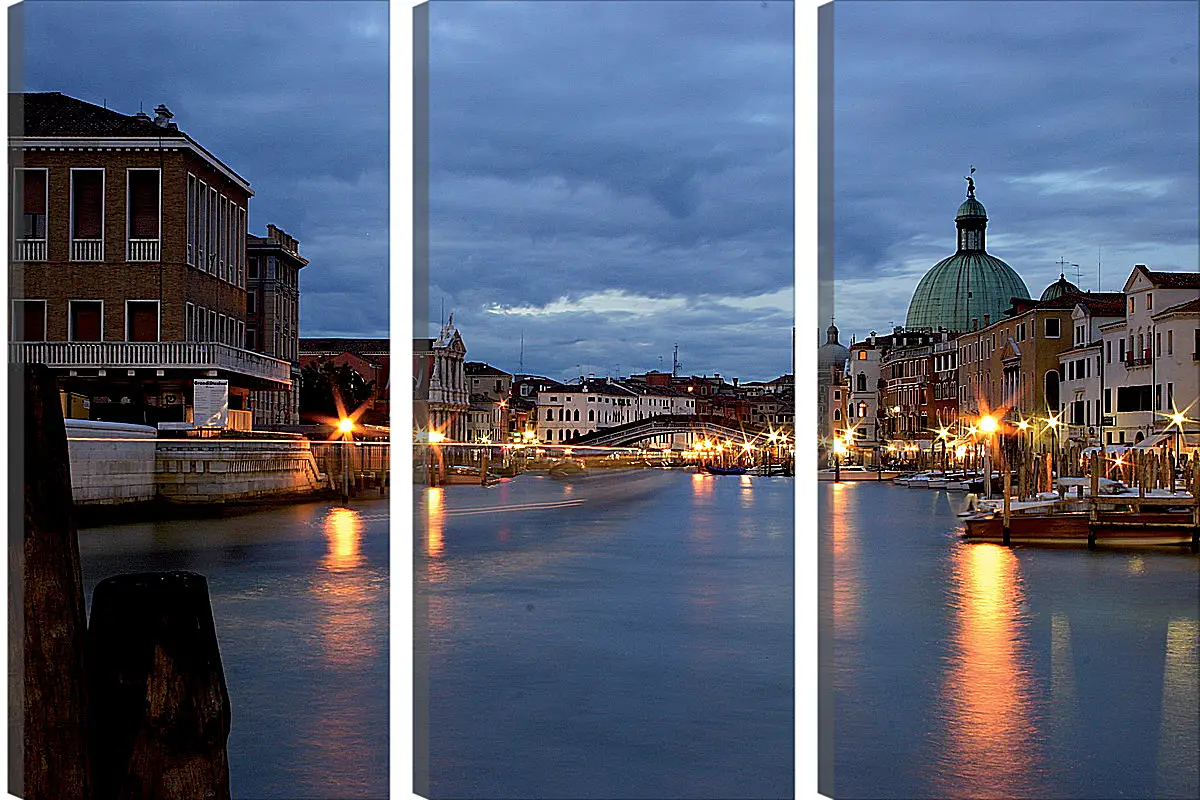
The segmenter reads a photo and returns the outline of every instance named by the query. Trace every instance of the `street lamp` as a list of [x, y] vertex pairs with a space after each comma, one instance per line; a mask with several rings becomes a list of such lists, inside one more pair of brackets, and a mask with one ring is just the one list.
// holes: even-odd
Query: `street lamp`
[[992, 487], [992, 464], [994, 444], [994, 435], [998, 427], [997, 419], [990, 415], [985, 415], [979, 419], [978, 428], [979, 432], [985, 435], [987, 444], [984, 456], [984, 466], [985, 496], [990, 499]]
[[848, 451], [845, 442], [841, 439], [836, 439], [833, 447], [835, 471], [835, 482], [840, 482], [840, 473], [841, 457]]
[[[1172, 425], [1176, 426], [1175, 439], [1175, 466], [1177, 467], [1180, 462], [1181, 448], [1181, 437], [1183, 424], [1186, 420], [1185, 415], [1181, 412], [1175, 411], [1170, 417]], [[1172, 468], [1172, 484], [1171, 491], [1173, 495], [1175, 491], [1175, 475], [1176, 469]]]

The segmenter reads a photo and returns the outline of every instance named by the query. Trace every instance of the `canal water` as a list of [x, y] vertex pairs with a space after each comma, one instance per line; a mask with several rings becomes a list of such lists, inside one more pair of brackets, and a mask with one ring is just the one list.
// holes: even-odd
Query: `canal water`
[[107, 576], [125, 572], [187, 570], [204, 574], [208, 581], [233, 720], [228, 745], [232, 795], [239, 800], [385, 798], [388, 794], [388, 586], [389, 516], [387, 499], [367, 499], [344, 507], [323, 503], [274, 507], [241, 516], [199, 520], [181, 520], [87, 528], [79, 533], [85, 591], [90, 603], [93, 586]]
[[416, 638], [417, 790], [430, 798], [790, 798], [793, 784], [793, 480], [641, 470], [564, 481], [529, 473], [492, 487], [456, 486], [416, 490]]
[[832, 651], [823, 654], [822, 687], [833, 694], [833, 781], [835, 798], [1087, 798], [1200, 798], [1200, 666], [1200, 559], [1193, 555], [1145, 551], [1100, 552], [966, 545], [956, 537], [964, 494], [868, 483], [820, 486], [819, 531], [822, 547], [821, 622], [832, 635]]

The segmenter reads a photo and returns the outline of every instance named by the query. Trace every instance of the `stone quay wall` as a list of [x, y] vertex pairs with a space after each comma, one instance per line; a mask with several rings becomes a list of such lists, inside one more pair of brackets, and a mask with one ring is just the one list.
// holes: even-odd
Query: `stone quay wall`
[[329, 488], [328, 480], [320, 471], [308, 440], [158, 439], [155, 428], [139, 425], [66, 419], [74, 501], [77, 505], [89, 507], [144, 503], [158, 499], [179, 504], [230, 503], [263, 501], [307, 495]]
[[152, 501], [156, 495], [155, 466], [156, 430], [149, 426], [75, 419], [65, 419], [73, 496], [76, 505], [111, 505]]
[[167, 439], [158, 441], [156, 449], [156, 482], [158, 497], [179, 504], [247, 502], [308, 494], [328, 488], [327, 480], [320, 472], [307, 440], [281, 441], [241, 440], [193, 440]]

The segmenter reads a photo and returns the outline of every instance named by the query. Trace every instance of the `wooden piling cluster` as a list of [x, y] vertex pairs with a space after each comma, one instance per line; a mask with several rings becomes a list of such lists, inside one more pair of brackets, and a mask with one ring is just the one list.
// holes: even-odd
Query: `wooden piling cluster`
[[23, 519], [9, 519], [9, 791], [29, 800], [227, 800], [230, 796], [226, 743], [230, 725], [229, 704], [204, 577], [186, 572], [114, 576], [97, 585], [89, 630], [85, 613], [78, 543], [73, 519], [67, 444], [56, 382], [44, 365], [10, 366], [9, 391], [12, 476], [21, 475]]

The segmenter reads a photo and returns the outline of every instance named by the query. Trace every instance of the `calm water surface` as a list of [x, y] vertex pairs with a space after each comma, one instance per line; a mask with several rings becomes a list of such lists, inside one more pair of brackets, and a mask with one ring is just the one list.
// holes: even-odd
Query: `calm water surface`
[[1200, 609], [1200, 560], [1195, 556], [1142, 551], [1100, 552], [965, 545], [956, 536], [964, 494], [864, 483], [821, 486], [820, 528], [823, 548], [822, 619], [833, 631], [832, 663], [824, 674], [834, 692], [835, 736], [834, 781], [836, 798], [1199, 798], [1200, 719], [1198, 649]]
[[237, 517], [109, 526], [79, 531], [86, 596], [102, 578], [122, 572], [190, 570], [207, 576], [233, 719], [228, 748], [233, 797], [245, 800], [272, 798], [337, 800], [388, 796], [388, 504], [383, 500], [355, 501], [349, 509], [321, 503], [279, 507]]
[[777, 798], [793, 796], [793, 483], [790, 479], [703, 475], [646, 469], [564, 482], [529, 474], [491, 488], [459, 486], [419, 490], [415, 500], [416, 528], [418, 701], [428, 692], [428, 796], [437, 798]]

